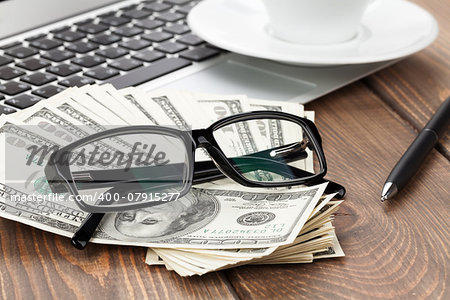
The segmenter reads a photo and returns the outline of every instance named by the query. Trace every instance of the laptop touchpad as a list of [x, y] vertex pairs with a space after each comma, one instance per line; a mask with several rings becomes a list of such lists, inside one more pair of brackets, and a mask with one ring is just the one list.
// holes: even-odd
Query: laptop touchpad
[[313, 83], [308, 82], [294, 78], [267, 68], [263, 69], [264, 61], [258, 60], [258, 64], [240, 62], [230, 59], [211, 67], [165, 85], [164, 88], [177, 89], [182, 89], [206, 93], [225, 94], [244, 94], [254, 98], [284, 100], [288, 100], [305, 93], [316, 87]]

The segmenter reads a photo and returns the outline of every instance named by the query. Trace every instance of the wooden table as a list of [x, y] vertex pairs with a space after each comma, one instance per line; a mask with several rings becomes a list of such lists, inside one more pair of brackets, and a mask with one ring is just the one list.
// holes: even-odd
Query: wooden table
[[151, 267], [144, 264], [145, 248], [92, 245], [85, 251], [79, 251], [70, 246], [67, 239], [8, 220], [0, 219], [0, 298], [56, 298], [60, 299], [87, 298], [148, 298], [211, 299], [216, 298], [247, 299], [328, 298], [401, 298], [405, 299], [424, 298], [449, 298], [449, 233], [450, 167], [450, 139], [448, 134], [434, 151], [406, 190], [394, 200], [384, 203], [379, 202], [380, 190], [391, 168], [442, 101], [450, 94], [449, 40], [450, 36], [449, 2], [437, 0], [416, 0], [436, 16], [440, 25], [440, 36], [432, 46], [382, 71], [321, 98], [306, 107], [317, 111], [317, 124], [323, 136], [324, 146], [329, 164], [329, 178], [344, 184], [348, 189], [346, 200], [336, 217], [335, 224], [338, 237], [346, 254], [344, 258], [318, 261], [311, 264], [271, 266], [247, 266], [190, 278], [183, 278], [163, 267]]

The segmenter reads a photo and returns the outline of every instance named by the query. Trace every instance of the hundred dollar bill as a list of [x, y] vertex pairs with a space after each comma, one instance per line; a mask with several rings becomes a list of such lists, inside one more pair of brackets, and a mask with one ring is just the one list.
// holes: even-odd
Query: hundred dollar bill
[[[316, 228], [308, 231], [301, 230], [298, 236], [293, 243], [267, 249], [214, 250], [206, 249], [197, 249], [175, 248], [170, 249], [160, 248], [149, 248], [147, 254], [146, 263], [150, 265], [165, 265], [168, 270], [173, 270], [182, 276], [200, 275], [217, 270], [247, 264], [268, 264], [305, 263], [312, 262], [314, 258], [338, 257], [344, 255], [335, 235], [333, 225], [332, 227], [330, 220], [322, 225], [318, 224]], [[331, 195], [326, 195], [321, 203], [328, 201]]]
[[166, 115], [159, 105], [149, 99], [151, 98], [143, 92], [133, 87], [128, 87], [130, 88], [123, 89], [116, 92], [122, 96], [127, 104], [128, 102], [129, 109], [135, 112], [140, 112], [148, 119], [150, 123], [157, 125], [175, 125], [171, 119]]
[[[157, 104], [167, 117], [171, 119], [173, 124], [179, 129], [188, 131], [194, 128], [205, 128], [209, 126], [204, 118], [205, 113], [202, 113], [202, 109], [194, 102], [187, 105], [181, 95], [178, 93], [166, 91], [157, 91], [148, 95], [151, 100], [156, 104]], [[210, 160], [208, 153], [203, 149], [198, 149], [195, 153], [195, 161], [203, 161]]]
[[[108, 84], [104, 84], [98, 88], [99, 94], [98, 98], [103, 100], [101, 97], [102, 93], [110, 96], [114, 101], [113, 103], [108, 103], [108, 107], [111, 109], [113, 106], [114, 110], [118, 109], [120, 113], [124, 115], [127, 118], [132, 118], [136, 124], [145, 125], [154, 125], [157, 123], [156, 119], [152, 118], [149, 119], [147, 114], [146, 116], [143, 111], [138, 109], [133, 103], [134, 102], [127, 101], [128, 99], [123, 97], [112, 85]], [[107, 101], [107, 99], [104, 100]]]
[[330, 258], [341, 257], [345, 256], [345, 254], [341, 246], [334, 230], [329, 234], [332, 236], [332, 246], [330, 246], [324, 251], [314, 253], [314, 259]]
[[[272, 148], [287, 144], [287, 137], [298, 141], [302, 141], [302, 131], [296, 126], [289, 125], [289, 123], [276, 120], [263, 119], [258, 121], [258, 128], [262, 137], [264, 137], [267, 143], [267, 148]], [[251, 110], [263, 110], [281, 112], [289, 113], [298, 116], [303, 117], [304, 113], [302, 105], [290, 102], [271, 101], [255, 99], [248, 99], [248, 104]]]
[[[265, 141], [257, 127], [255, 122], [238, 122], [233, 124], [222, 127], [218, 129], [213, 133], [215, 138], [225, 155], [230, 158], [254, 153], [258, 151], [267, 149]], [[196, 101], [206, 111], [206, 115], [210, 118], [211, 123], [228, 116], [251, 111], [244, 96], [219, 96], [199, 94], [194, 94]], [[244, 175], [249, 178], [255, 181], [273, 181], [275, 174], [261, 170], [256, 170]]]
[[150, 101], [152, 101], [159, 106], [166, 116], [170, 118], [175, 126], [183, 130], [190, 130], [198, 128], [205, 128], [211, 124], [205, 119], [205, 114], [202, 108], [194, 102], [189, 102], [185, 101], [184, 96], [177, 92], [173, 91], [160, 90], [148, 94]]
[[[17, 195], [19, 192], [23, 197], [18, 201], [14, 202], [7, 192], [4, 193], [4, 198], [10, 201], [8, 204], [13, 206], [18, 205], [25, 207], [29, 206], [33, 207], [35, 204], [32, 200], [25, 197], [36, 194], [44, 196], [50, 194], [43, 169], [46, 159], [40, 163], [34, 163], [27, 166], [28, 169], [25, 172], [19, 168], [7, 170], [20, 171], [12, 178], [25, 179], [25, 187], [28, 189], [23, 190], [22, 187], [18, 188], [13, 186], [9, 186], [7, 181], [4, 177], [0, 180], [5, 186], [5, 191], [9, 191], [15, 190]], [[28, 131], [24, 128], [11, 123], [5, 123], [0, 128], [2, 140], [6, 146], [7, 138], [4, 134], [8, 133], [13, 135], [8, 138], [9, 142], [13, 141], [13, 144], [7, 144], [17, 148], [13, 152], [24, 160], [25, 160], [28, 154], [24, 149], [26, 145], [33, 144], [40, 146], [46, 146], [51, 147], [55, 145], [60, 146], [50, 138], [41, 136], [33, 132]], [[114, 237], [119, 231], [114, 231], [114, 226], [119, 223], [114, 222], [113, 228], [105, 226], [112, 223], [105, 222], [104, 225], [105, 230], [100, 235], [109, 237], [108, 243], [117, 240], [116, 243], [122, 243], [124, 239], [121, 237]], [[203, 210], [203, 213], [212, 214], [219, 209], [220, 201], [210, 195], [203, 196], [212, 201], [208, 201], [211, 211], [207, 211]], [[64, 198], [56, 204], [62, 209], [66, 206], [68, 210], [76, 208], [73, 202], [65, 202]], [[179, 209], [186, 207], [189, 211], [194, 208], [190, 208], [189, 201], [184, 200], [179, 202], [184, 205]], [[48, 205], [52, 205], [48, 198], [41, 201]], [[194, 202], [206, 203], [207, 202], [195, 200], [199, 197], [191, 197]], [[173, 212], [177, 210], [169, 207], [169, 211]], [[122, 236], [129, 238], [125, 228], [125, 234]], [[142, 216], [142, 212], [136, 212], [137, 215]], [[139, 245], [142, 238], [137, 238]], [[122, 229], [128, 226], [118, 226]], [[123, 214], [119, 218], [126, 218]], [[204, 218], [204, 220], [211, 220], [211, 218]], [[1, 157], [5, 157], [3, 152]], [[14, 159], [15, 162], [21, 161]], [[124, 225], [128, 222], [122, 222]], [[197, 210], [197, 205], [194, 206]], [[25, 176], [23, 174], [30, 174]]]
[[120, 102], [109, 93], [105, 89], [103, 86], [84, 86], [78, 89], [79, 91], [87, 96], [90, 102], [86, 102], [81, 99], [75, 98], [81, 105], [85, 105], [92, 106], [93, 108], [101, 110], [103, 113], [107, 111], [111, 112], [126, 123], [132, 125], [142, 125], [143, 120], [138, 117], [134, 115], [126, 109], [122, 102]]
[[[91, 241], [99, 243], [168, 248], [178, 247], [187, 248], [229, 249], [238, 248], [266, 248], [291, 243], [295, 238], [325, 189], [325, 184], [317, 186], [293, 190], [288, 193], [255, 193], [239, 190], [216, 190], [194, 189], [186, 196], [177, 200], [149, 208], [118, 213], [107, 214]], [[0, 185], [1, 204], [0, 215], [38, 228], [67, 236], [72, 234], [87, 215], [75, 207], [74, 203], [62, 198], [52, 202], [48, 198], [41, 201], [27, 197], [28, 195], [6, 185]]]
[[[259, 147], [258, 143], [264, 142], [259, 138], [259, 132], [256, 127], [249, 122], [240, 122], [242, 123], [227, 126], [217, 130], [215, 133], [215, 137], [225, 154], [229, 156], [240, 156], [256, 152], [264, 148], [263, 144]], [[205, 110], [210, 122], [211, 123], [228, 116], [250, 111], [248, 106], [242, 96], [238, 97], [228, 96], [219, 97], [210, 95], [195, 95], [197, 98], [197, 102]]]
[[292, 189], [288, 192], [270, 192], [262, 193], [239, 187], [232, 191], [228, 190], [192, 189], [191, 193], [177, 201], [159, 205], [151, 208], [107, 215], [102, 222], [100, 227], [102, 231], [126, 244], [166, 248], [198, 248], [221, 249], [250, 248], [266, 248], [291, 243], [295, 238], [323, 193], [326, 183], [312, 187]]
[[[301, 142], [303, 138], [303, 130], [298, 124], [291, 122], [274, 119], [262, 119], [256, 121], [260, 134], [265, 143], [264, 150], [290, 144], [294, 142]], [[255, 99], [248, 99], [248, 104], [252, 110], [263, 110], [289, 113], [298, 116], [303, 117], [304, 113], [302, 105], [290, 102], [271, 101]], [[292, 165], [304, 170], [306, 166], [305, 159], [290, 163]], [[312, 160], [311, 155], [306, 159]]]

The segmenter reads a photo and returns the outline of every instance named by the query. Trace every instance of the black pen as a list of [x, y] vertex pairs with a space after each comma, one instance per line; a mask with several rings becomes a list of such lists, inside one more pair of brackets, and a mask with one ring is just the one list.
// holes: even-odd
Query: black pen
[[422, 130], [397, 163], [389, 175], [384, 185], [381, 198], [381, 201], [385, 201], [393, 196], [406, 185], [409, 180], [416, 172], [431, 150], [432, 150], [439, 139], [445, 132], [450, 123], [450, 97], [448, 97], [441, 105], [433, 116]]

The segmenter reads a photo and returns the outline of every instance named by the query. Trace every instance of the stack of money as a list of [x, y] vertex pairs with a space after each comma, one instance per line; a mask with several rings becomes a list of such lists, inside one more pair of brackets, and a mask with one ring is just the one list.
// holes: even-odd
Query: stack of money
[[[279, 240], [268, 247], [262, 247], [265, 238], [272, 238], [271, 234], [280, 226], [285, 226], [286, 223], [268, 223], [258, 227], [267, 233], [267, 237], [259, 236], [261, 245], [241, 243], [254, 234], [254, 228], [245, 229], [248, 237], [239, 233], [241, 241], [222, 249], [216, 249], [210, 246], [199, 248], [172, 248], [152, 247], [147, 250], [146, 263], [150, 265], [163, 265], [169, 270], [173, 270], [182, 276], [202, 275], [209, 272], [246, 264], [277, 264], [310, 263], [315, 259], [341, 257], [345, 255], [338, 241], [332, 223], [333, 215], [343, 201], [333, 200], [335, 194], [322, 195], [317, 202], [313, 200], [312, 211], [304, 211], [300, 218], [306, 218], [306, 222], [302, 220], [297, 223], [297, 227], [290, 232], [290, 238]], [[298, 192], [304, 196], [305, 189], [292, 189], [288, 191], [270, 191], [257, 189], [247, 190], [248, 194], [264, 194], [268, 200], [277, 194], [297, 195], [292, 200], [300, 202], [306, 199], [297, 196]], [[287, 220], [288, 216], [282, 210], [277, 211], [272, 208], [270, 202], [266, 200], [266, 208], [259, 203], [255, 205], [254, 218], [253, 224], [247, 226], [255, 226], [257, 221], [263, 222], [261, 209], [276, 213], [278, 218]], [[223, 181], [209, 183], [202, 186], [206, 191], [213, 191], [217, 195], [221, 195], [220, 190], [230, 190], [235, 184]], [[227, 222], [218, 230], [224, 232], [236, 232], [235, 227]], [[236, 202], [241, 199], [230, 199], [226, 197], [219, 197], [220, 201], [231, 201]]]
[[[151, 265], [163, 265], [183, 276], [198, 274], [245, 264], [275, 264], [311, 262], [315, 259], [344, 256], [332, 225], [333, 214], [341, 202], [333, 200], [334, 195], [324, 195], [325, 185], [279, 189], [246, 188], [225, 179], [192, 187], [191, 193], [175, 201], [144, 209], [106, 214], [90, 242], [95, 243], [149, 247], [146, 262]], [[0, 172], [0, 216], [64, 236], [71, 237], [88, 215], [78, 207], [68, 194], [52, 194], [43, 171], [51, 152], [40, 160], [30, 160], [30, 146], [62, 147], [77, 140], [107, 129], [111, 126], [150, 125], [170, 126], [185, 130], [207, 127], [219, 119], [239, 113], [257, 110], [282, 111], [314, 120], [314, 113], [303, 109], [300, 104], [264, 100], [250, 99], [243, 95], [218, 96], [181, 91], [158, 90], [148, 93], [132, 87], [119, 90], [110, 85], [77, 87], [70, 88], [25, 110], [9, 115], [0, 115], [0, 158], [2, 162]], [[235, 156], [244, 155], [238, 133], [235, 146], [232, 150]], [[273, 136], [249, 133], [250, 138], [273, 139]], [[203, 151], [196, 151], [196, 160], [208, 159]], [[312, 159], [305, 159], [305, 169], [313, 170]]]

